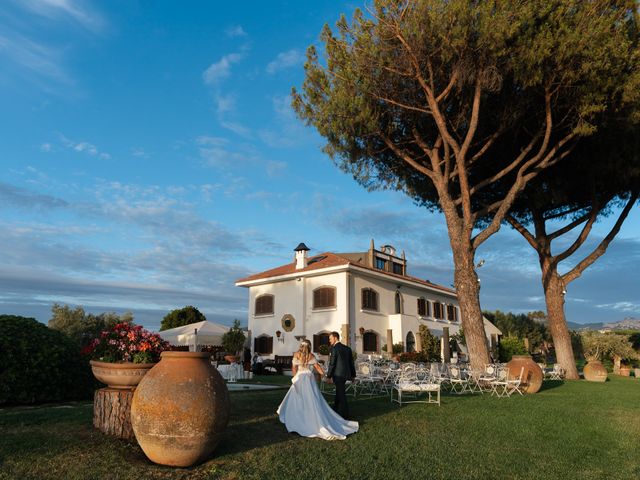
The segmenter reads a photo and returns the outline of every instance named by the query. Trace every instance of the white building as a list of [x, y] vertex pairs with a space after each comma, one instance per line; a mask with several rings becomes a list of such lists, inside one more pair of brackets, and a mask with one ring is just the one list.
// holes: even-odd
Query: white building
[[[455, 290], [407, 275], [407, 264], [404, 252], [398, 257], [393, 247], [386, 245], [377, 250], [372, 239], [369, 251], [354, 253], [324, 253], [311, 257], [307, 255], [308, 249], [302, 242], [295, 250], [295, 257], [291, 263], [238, 280], [234, 285], [249, 288], [248, 328], [253, 338], [253, 350], [264, 356], [289, 355], [296, 350], [302, 337], [311, 340], [315, 352], [321, 344], [328, 344], [328, 334], [334, 330], [341, 333], [342, 340], [359, 353], [381, 354], [383, 344], [403, 342], [405, 351], [420, 351], [419, 325], [425, 324], [433, 335], [442, 337], [445, 327], [451, 336], [460, 330], [460, 311]], [[494, 345], [501, 332], [485, 319], [485, 328], [490, 346]]]

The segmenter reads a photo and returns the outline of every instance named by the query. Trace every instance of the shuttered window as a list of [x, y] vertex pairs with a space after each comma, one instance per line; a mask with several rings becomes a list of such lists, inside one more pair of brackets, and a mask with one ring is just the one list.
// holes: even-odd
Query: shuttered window
[[321, 287], [313, 290], [313, 309], [317, 309], [326, 308], [336, 307], [336, 289], [333, 287]]
[[362, 309], [373, 310], [378, 311], [378, 295], [376, 291], [370, 288], [362, 289]]
[[274, 295], [263, 295], [256, 298], [255, 303], [255, 315], [266, 315], [274, 313]]
[[450, 321], [454, 322], [458, 320], [457, 315], [457, 308], [453, 305], [447, 305], [447, 319]]
[[422, 297], [417, 299], [417, 305], [418, 315], [421, 316], [427, 316], [427, 312], [426, 307], [427, 303], [425, 298]]
[[365, 332], [363, 335], [363, 352], [378, 352], [378, 337], [376, 333], [372, 332]]
[[434, 308], [434, 317], [437, 319], [444, 319], [444, 306], [442, 303], [438, 302], [434, 302], [433, 306]]
[[261, 336], [254, 339], [254, 353], [257, 353], [261, 355], [266, 354], [272, 354], [273, 350], [273, 337], [267, 336]]

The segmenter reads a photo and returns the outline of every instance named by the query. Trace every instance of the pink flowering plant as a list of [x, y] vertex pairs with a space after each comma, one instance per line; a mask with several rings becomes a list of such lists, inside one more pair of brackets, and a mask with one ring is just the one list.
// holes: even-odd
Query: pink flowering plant
[[169, 343], [163, 340], [159, 335], [144, 329], [140, 326], [129, 323], [118, 323], [110, 329], [104, 331], [85, 348], [83, 352], [96, 360], [113, 363], [119, 362], [152, 363], [159, 361], [161, 351], [169, 349]]

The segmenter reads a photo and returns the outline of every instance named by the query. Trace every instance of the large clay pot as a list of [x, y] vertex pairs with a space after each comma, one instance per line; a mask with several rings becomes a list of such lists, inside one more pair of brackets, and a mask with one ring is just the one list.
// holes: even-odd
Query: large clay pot
[[542, 384], [544, 376], [542, 369], [536, 364], [530, 355], [514, 355], [507, 365], [510, 377], [516, 378], [520, 375], [522, 367], [524, 367], [521, 390], [525, 393], [532, 394], [538, 392]]
[[131, 411], [131, 422], [136, 439], [144, 452], [151, 461], [164, 465], [186, 467], [199, 463], [209, 458], [218, 444], [228, 422], [230, 409], [228, 390], [222, 377], [216, 369], [211, 365], [209, 352], [184, 352], [166, 351], [161, 353], [161, 360], [143, 379], [134, 394]]
[[136, 387], [151, 368], [157, 364], [153, 363], [137, 364], [128, 362], [124, 363], [113, 363], [91, 360], [90, 363], [93, 373], [97, 380], [107, 385], [111, 388], [122, 389], [132, 389]]
[[608, 374], [606, 369], [601, 362], [596, 360], [592, 360], [587, 363], [584, 367], [583, 372], [585, 380], [595, 382], [606, 382]]
[[619, 375], [629, 377], [631, 372], [631, 367], [627, 366], [621, 366], [619, 370]]

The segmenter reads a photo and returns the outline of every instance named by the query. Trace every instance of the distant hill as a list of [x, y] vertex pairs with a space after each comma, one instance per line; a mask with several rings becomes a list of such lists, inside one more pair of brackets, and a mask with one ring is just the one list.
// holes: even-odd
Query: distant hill
[[569, 329], [574, 330], [600, 330], [604, 329], [617, 330], [640, 330], [640, 319], [632, 317], [627, 317], [622, 320], [613, 322], [605, 322], [582, 324], [571, 322], [567, 322]]

